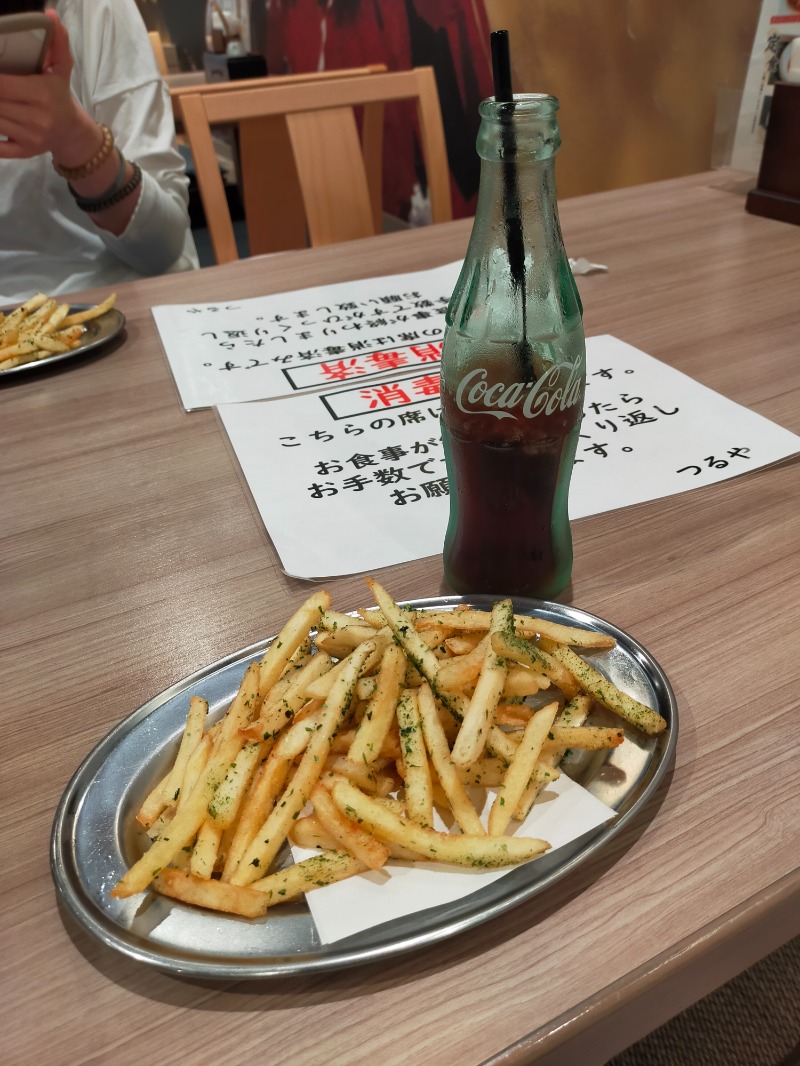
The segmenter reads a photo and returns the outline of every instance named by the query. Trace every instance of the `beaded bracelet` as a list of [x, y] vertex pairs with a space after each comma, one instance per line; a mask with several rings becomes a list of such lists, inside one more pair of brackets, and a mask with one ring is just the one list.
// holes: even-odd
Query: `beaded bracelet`
[[142, 170], [138, 163], [133, 162], [133, 175], [126, 184], [110, 195], [96, 200], [90, 200], [75, 198], [77, 206], [88, 213], [96, 213], [108, 209], [131, 195], [140, 184], [142, 180]]
[[71, 184], [68, 184], [68, 188], [78, 207], [85, 211], [94, 208], [95, 204], [100, 203], [116, 193], [123, 187], [125, 177], [126, 165], [126, 160], [122, 152], [117, 148], [119, 159], [119, 168], [116, 176], [113, 182], [98, 196], [89, 198], [80, 196], [74, 189]]
[[107, 159], [114, 147], [114, 138], [112, 132], [107, 126], [100, 124], [99, 128], [103, 131], [103, 142], [97, 153], [81, 166], [71, 168], [65, 167], [53, 161], [53, 167], [58, 175], [70, 181], [81, 180], [96, 171]]

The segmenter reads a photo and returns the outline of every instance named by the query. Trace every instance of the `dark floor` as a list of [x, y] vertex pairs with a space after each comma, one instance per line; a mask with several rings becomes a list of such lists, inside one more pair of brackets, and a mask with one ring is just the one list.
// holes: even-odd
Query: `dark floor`
[[800, 938], [796, 938], [610, 1061], [606, 1066], [800, 1066]]

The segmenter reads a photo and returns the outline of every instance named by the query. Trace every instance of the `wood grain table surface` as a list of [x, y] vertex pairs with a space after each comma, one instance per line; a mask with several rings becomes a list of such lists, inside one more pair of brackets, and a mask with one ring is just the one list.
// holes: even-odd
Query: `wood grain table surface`
[[[794, 460], [709, 487], [577, 521], [573, 583], [561, 599], [611, 620], [643, 643], [666, 670], [677, 696], [681, 728], [674, 767], [647, 808], [602, 851], [543, 893], [483, 925], [423, 950], [377, 964], [325, 974], [230, 984], [178, 979], [130, 960], [99, 943], [58, 907], [47, 856], [52, 822], [61, 793], [84, 757], [113, 726], [160, 690], [207, 664], [273, 633], [309, 587], [286, 576], [254, 511], [213, 411], [182, 412], [150, 313], [153, 304], [243, 297], [438, 265], [463, 256], [470, 226], [465, 221], [135, 283], [119, 290], [127, 335], [105, 352], [5, 380], [0, 387], [2, 586], [0, 592], [2, 665], [0, 1057], [7, 1065], [181, 1063], [345, 1064], [600, 1063], [800, 931], [800, 767], [797, 720], [800, 704], [800, 465]], [[609, 265], [609, 272], [580, 278], [587, 334], [611, 333], [793, 431], [800, 431], [798, 271], [799, 228], [746, 214], [741, 179], [722, 171], [575, 199], [560, 205], [568, 253]], [[439, 556], [382, 570], [380, 579], [400, 599], [434, 595], [445, 589]], [[369, 602], [361, 576], [327, 582], [336, 607], [350, 609]]]

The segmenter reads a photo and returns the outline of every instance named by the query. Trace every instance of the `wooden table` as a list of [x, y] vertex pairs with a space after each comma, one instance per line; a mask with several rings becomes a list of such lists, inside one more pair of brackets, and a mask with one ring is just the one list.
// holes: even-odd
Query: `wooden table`
[[[431, 948], [377, 965], [325, 975], [223, 986], [171, 978], [109, 951], [58, 911], [48, 866], [48, 837], [59, 796], [86, 753], [121, 718], [177, 679], [274, 631], [308, 586], [286, 578], [248, 499], [213, 412], [182, 413], [150, 314], [151, 304], [233, 298], [439, 264], [463, 255], [470, 225], [458, 223], [132, 284], [118, 295], [128, 321], [126, 342], [106, 354], [5, 382], [0, 392], [2, 445], [3, 861], [0, 875], [3, 1062], [10, 1064], [154, 1063], [174, 1054], [187, 1064], [290, 1063], [600, 1063], [800, 931], [800, 763], [797, 738], [800, 662], [793, 648], [800, 623], [800, 487], [796, 460], [696, 491], [577, 521], [571, 602], [630, 630], [660, 661], [677, 691], [681, 725], [676, 764], [654, 801], [608, 848], [546, 892], [485, 925]], [[588, 334], [612, 333], [788, 428], [799, 431], [797, 228], [745, 214], [741, 184], [723, 172], [570, 200], [561, 206], [568, 251], [609, 265], [609, 273], [580, 279]], [[439, 556], [381, 572], [398, 599], [436, 594], [443, 584]], [[367, 601], [361, 577], [331, 580], [334, 602], [347, 608]]]

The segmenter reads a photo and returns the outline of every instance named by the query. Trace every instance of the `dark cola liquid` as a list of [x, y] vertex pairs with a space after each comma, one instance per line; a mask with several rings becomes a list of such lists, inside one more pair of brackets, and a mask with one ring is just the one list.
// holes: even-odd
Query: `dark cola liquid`
[[496, 420], [487, 414], [463, 414], [450, 396], [442, 395], [442, 431], [450, 489], [450, 516], [443, 553], [446, 579], [456, 592], [527, 596], [545, 599], [556, 597], [569, 582], [572, 565], [572, 542], [568, 514], [569, 484], [578, 440], [582, 404], [530, 419]]

